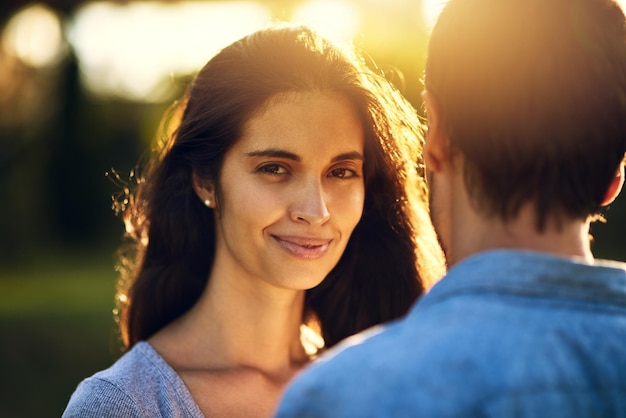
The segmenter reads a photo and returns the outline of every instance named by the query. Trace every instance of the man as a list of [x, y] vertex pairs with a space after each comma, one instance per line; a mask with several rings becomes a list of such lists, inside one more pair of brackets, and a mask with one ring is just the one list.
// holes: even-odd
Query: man
[[626, 146], [626, 27], [623, 11], [611, 0], [449, 0], [434, 28], [429, 45], [424, 97], [429, 126], [424, 152], [431, 193], [431, 214], [450, 267], [448, 274], [423, 297], [405, 319], [352, 338], [306, 371], [287, 389], [278, 412], [278, 417], [626, 417], [626, 264], [594, 260], [590, 249], [589, 224], [618, 194], [623, 183]]

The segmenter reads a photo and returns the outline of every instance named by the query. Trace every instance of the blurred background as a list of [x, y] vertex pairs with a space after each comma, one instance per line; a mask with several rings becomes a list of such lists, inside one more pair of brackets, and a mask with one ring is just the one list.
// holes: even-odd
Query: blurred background
[[[112, 197], [124, 186], [111, 175], [117, 171], [124, 182], [150, 145], [165, 107], [181, 95], [194, 73], [222, 47], [273, 20], [290, 20], [310, 24], [335, 39], [350, 40], [369, 54], [382, 70], [396, 71], [393, 80], [419, 111], [426, 40], [431, 26], [441, 6], [442, 0], [248, 1], [112, 0], [108, 1], [52, 0], [33, 2], [2, 0], [0, 14], [0, 417], [59, 417], [78, 381], [111, 364], [121, 353], [112, 316], [115, 281], [114, 255], [124, 229], [111, 208]], [[608, 223], [593, 225], [594, 251], [597, 257], [626, 260], [626, 246], [621, 239], [626, 231], [626, 197], [621, 197], [605, 213]]]

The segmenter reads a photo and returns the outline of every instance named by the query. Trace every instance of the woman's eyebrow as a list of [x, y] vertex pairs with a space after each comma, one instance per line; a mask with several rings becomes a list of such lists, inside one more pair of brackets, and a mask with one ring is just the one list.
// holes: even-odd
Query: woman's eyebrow
[[271, 148], [269, 149], [253, 151], [246, 153], [247, 156], [252, 157], [272, 157], [289, 159], [294, 161], [301, 162], [302, 158], [296, 154], [285, 150], [279, 149]]
[[343, 153], [336, 156], [331, 159], [331, 162], [336, 162], [346, 160], [359, 160], [363, 161], [364, 159], [363, 154], [357, 151], [353, 151], [351, 152]]
[[[302, 157], [292, 152], [281, 149], [271, 148], [270, 149], [258, 150], [245, 153], [249, 157], [271, 157], [289, 159], [298, 162], [302, 162]], [[339, 154], [331, 159], [331, 162], [335, 162], [347, 160], [364, 160], [363, 154], [357, 151], [348, 152]]]

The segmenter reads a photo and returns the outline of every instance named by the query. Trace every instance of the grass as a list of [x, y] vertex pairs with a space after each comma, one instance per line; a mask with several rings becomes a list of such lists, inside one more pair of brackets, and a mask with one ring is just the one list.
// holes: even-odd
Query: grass
[[77, 384], [84, 378], [109, 365], [116, 359], [119, 351], [115, 336], [112, 316], [115, 276], [112, 259], [105, 255], [59, 254], [40, 257], [27, 265], [9, 268], [0, 268], [0, 333], [2, 340], [0, 347], [0, 368], [2, 375], [0, 382], [0, 417], [59, 417]]
[[26, 274], [8, 279], [0, 279], [0, 318], [39, 316], [52, 316], [59, 315], [63, 316], [107, 312], [111, 311], [113, 298], [114, 280], [101, 272], [86, 269], [79, 271], [54, 272], [56, 274], [44, 273], [50, 277], [40, 275]]

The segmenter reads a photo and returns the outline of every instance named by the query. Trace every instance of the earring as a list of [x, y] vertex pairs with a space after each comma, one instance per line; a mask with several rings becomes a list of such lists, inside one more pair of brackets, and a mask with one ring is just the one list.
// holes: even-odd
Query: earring
[[205, 201], [204, 199], [204, 205], [207, 207], [211, 207], [211, 203], [210, 199], [206, 199]]

